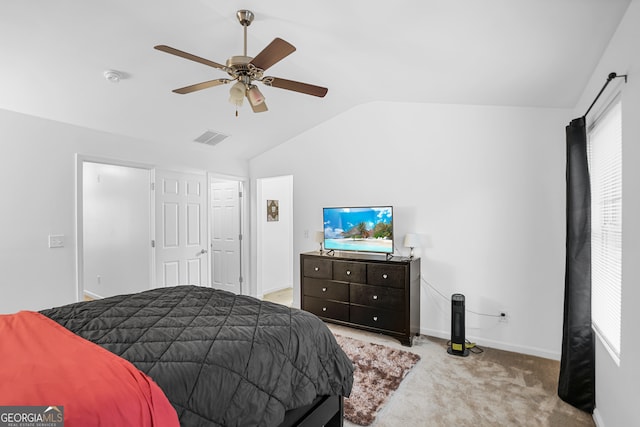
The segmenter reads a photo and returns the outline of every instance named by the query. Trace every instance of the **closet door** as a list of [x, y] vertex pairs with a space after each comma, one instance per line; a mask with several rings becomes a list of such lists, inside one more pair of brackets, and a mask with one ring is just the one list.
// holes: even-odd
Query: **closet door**
[[211, 182], [211, 283], [212, 287], [229, 291], [237, 294], [241, 293], [240, 232], [240, 182], [236, 181], [227, 182]]

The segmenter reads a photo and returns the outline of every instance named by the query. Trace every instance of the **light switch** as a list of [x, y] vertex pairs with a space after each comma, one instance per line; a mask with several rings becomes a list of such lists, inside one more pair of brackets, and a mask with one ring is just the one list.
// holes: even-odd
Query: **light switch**
[[63, 235], [49, 235], [49, 248], [63, 248], [65, 243], [65, 236]]

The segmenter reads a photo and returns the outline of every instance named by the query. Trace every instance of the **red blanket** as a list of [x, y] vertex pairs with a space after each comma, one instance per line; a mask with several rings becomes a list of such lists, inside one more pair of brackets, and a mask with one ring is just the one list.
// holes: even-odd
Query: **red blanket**
[[156, 383], [129, 362], [74, 334], [57, 323], [38, 313], [25, 311], [10, 315], [0, 315], [0, 406], [51, 406], [64, 407], [64, 427], [114, 426], [153, 427], [172, 427], [179, 426], [176, 412]]

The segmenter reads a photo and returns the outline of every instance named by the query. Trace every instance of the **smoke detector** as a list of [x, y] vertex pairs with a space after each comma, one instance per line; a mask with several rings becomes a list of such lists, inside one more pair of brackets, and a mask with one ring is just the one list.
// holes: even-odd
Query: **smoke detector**
[[122, 74], [117, 71], [113, 70], [108, 70], [103, 72], [103, 74], [106, 80], [112, 83], [117, 83], [121, 80], [122, 76]]

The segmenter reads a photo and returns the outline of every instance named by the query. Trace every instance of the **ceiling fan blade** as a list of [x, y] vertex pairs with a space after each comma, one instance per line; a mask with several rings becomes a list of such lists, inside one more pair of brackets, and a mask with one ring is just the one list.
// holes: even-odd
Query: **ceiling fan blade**
[[270, 83], [265, 83], [271, 86], [301, 93], [315, 96], [320, 97], [324, 97], [329, 89], [322, 87], [290, 80], [279, 78], [274, 77]]
[[227, 67], [223, 65], [217, 63], [197, 56], [174, 48], [164, 45], [158, 45], [153, 47], [156, 49], [170, 54], [171, 54], [210, 66], [214, 68], [220, 69], [226, 71]]
[[292, 53], [297, 49], [294, 46], [280, 38], [275, 38], [272, 42], [261, 51], [250, 63], [259, 69], [266, 70], [273, 65]]
[[214, 79], [216, 80], [207, 81], [192, 85], [176, 89], [175, 88], [172, 92], [180, 94], [186, 94], [194, 92], [200, 90], [216, 86], [227, 83], [231, 80], [228, 79]]
[[263, 102], [254, 107], [251, 103], [249, 103], [254, 113], [266, 112], [268, 110], [267, 106], [265, 102]]

